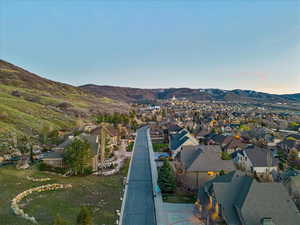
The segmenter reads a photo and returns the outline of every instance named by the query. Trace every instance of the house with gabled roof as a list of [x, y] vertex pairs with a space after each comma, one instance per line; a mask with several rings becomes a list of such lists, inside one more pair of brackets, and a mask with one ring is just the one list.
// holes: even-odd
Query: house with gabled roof
[[178, 177], [185, 186], [193, 190], [198, 189], [199, 186], [204, 183], [218, 175], [221, 171], [225, 172], [229, 172], [235, 170], [234, 163], [230, 160], [221, 160], [221, 150], [220, 146], [216, 145], [199, 145], [197, 146], [184, 146], [182, 150], [176, 158], [175, 163], [178, 173]]
[[238, 151], [233, 154], [232, 155], [234, 161], [242, 168], [246, 171], [248, 172], [260, 174], [265, 173], [273, 173], [278, 171], [278, 161], [279, 160], [274, 157], [272, 152], [268, 149], [261, 148], [256, 146], [250, 146], [242, 150]]
[[251, 177], [245, 175], [239, 171], [235, 171], [222, 176], [219, 176], [203, 185], [198, 192], [197, 202], [195, 204], [197, 217], [205, 224], [215, 225], [219, 224], [234, 225], [264, 225], [268, 224], [283, 225], [295, 225], [300, 223], [300, 214], [295, 204], [292, 200], [285, 188], [281, 183], [260, 183]]
[[188, 146], [195, 146], [199, 145], [199, 143], [197, 139], [189, 133], [189, 131], [185, 129], [181, 129], [180, 131], [174, 134], [171, 134], [169, 138], [169, 150], [170, 148], [172, 158], [175, 158], [180, 151], [181, 151], [183, 147]]
[[64, 158], [64, 151], [75, 139], [86, 140], [89, 145], [92, 156], [90, 164], [94, 172], [98, 170], [99, 159], [100, 155], [100, 143], [99, 136], [85, 133], [83, 133], [78, 136], [73, 137], [73, 136], [70, 137], [61, 144], [51, 152], [43, 154], [43, 157], [40, 159], [46, 164], [55, 167], [63, 168], [65, 165], [63, 160]]

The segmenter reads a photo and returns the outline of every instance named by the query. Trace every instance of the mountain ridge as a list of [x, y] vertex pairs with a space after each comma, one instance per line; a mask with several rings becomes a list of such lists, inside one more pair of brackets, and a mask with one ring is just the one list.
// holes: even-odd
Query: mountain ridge
[[199, 101], [203, 100], [220, 101], [230, 101], [253, 102], [260, 102], [264, 101], [272, 103], [279, 102], [300, 102], [300, 93], [290, 94], [272, 94], [268, 93], [249, 90], [236, 89], [230, 90], [225, 90], [214, 88], [199, 88], [195, 89], [189, 88], [165, 88], [149, 89], [137, 88], [103, 85], [88, 84], [79, 86], [81, 89], [92, 92], [98, 96], [102, 96], [109, 97], [113, 99], [125, 101], [131, 103], [148, 100], [149, 101], [159, 100], [164, 99], [169, 99], [174, 96], [178, 98], [185, 98], [190, 100]]

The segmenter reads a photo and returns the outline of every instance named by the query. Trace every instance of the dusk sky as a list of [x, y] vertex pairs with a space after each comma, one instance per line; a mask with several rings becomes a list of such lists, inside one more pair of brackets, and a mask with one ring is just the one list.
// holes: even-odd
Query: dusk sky
[[248, 89], [273, 93], [300, 93], [300, 0], [230, 0], [226, 1], [216, 0], [167, 0], [129, 1], [105, 0], [101, 1], [91, 0], [0, 0], [0, 58], [22, 67], [46, 78], [75, 85], [91, 83], [102, 85], [112, 85], [147, 88], [187, 87], [197, 88]]

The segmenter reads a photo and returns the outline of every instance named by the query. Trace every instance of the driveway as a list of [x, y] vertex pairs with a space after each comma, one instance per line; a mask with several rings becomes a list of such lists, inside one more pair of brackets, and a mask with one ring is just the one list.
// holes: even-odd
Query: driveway
[[194, 204], [190, 204], [170, 203], [162, 203], [164, 204], [163, 206], [164, 210], [167, 215], [167, 219], [168, 221], [167, 225], [205, 225], [199, 221], [193, 214], [194, 206]]

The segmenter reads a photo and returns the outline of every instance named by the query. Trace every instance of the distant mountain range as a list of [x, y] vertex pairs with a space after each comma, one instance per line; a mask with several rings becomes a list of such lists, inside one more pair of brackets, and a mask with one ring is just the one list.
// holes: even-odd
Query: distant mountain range
[[285, 94], [281, 95], [259, 92], [248, 90], [242, 90], [238, 89], [227, 91], [229, 90], [213, 89], [201, 89], [179, 88], [155, 89], [144, 89], [123, 87], [109, 86], [102, 86], [91, 84], [80, 86], [80, 88], [86, 91], [92, 92], [99, 96], [106, 97], [117, 100], [124, 101], [129, 103], [140, 102], [154, 101], [162, 99], [169, 99], [174, 96], [179, 99], [183, 98], [195, 101], [206, 101], [204, 100], [218, 101], [253, 102], [264, 103], [262, 102], [271, 103], [275, 103], [279, 102], [284, 103], [300, 102], [300, 93], [294, 94]]

